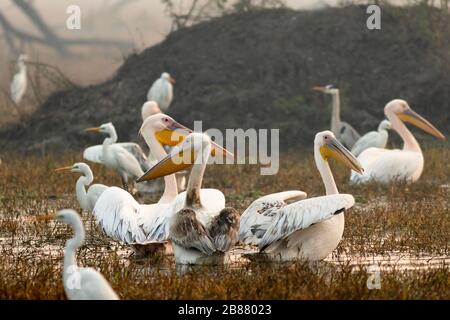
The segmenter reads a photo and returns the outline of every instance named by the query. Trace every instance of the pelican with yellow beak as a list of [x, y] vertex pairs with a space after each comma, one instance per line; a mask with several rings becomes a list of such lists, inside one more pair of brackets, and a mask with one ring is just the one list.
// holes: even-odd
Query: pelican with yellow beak
[[[333, 158], [355, 171], [362, 172], [363, 170], [359, 162], [335, 137], [331, 131], [324, 131], [316, 134], [314, 144], [314, 156], [316, 165], [325, 187], [326, 195], [318, 197], [306, 199], [306, 193], [299, 191], [287, 191], [264, 196], [254, 201], [242, 214], [239, 233], [239, 240], [249, 244], [257, 245], [264, 258], [275, 261], [287, 261], [300, 259], [307, 260], [321, 260], [327, 257], [338, 245], [342, 237], [344, 229], [344, 212], [352, 207], [355, 201], [351, 194], [340, 194], [338, 190], [328, 163], [329, 158]], [[286, 205], [287, 200], [296, 201]]]
[[391, 123], [392, 129], [396, 131], [403, 140], [404, 144], [402, 149], [393, 149], [371, 148], [364, 150], [358, 157], [359, 162], [363, 165], [365, 170], [364, 174], [354, 173], [351, 174], [350, 181], [354, 183], [362, 183], [371, 181], [383, 183], [389, 183], [393, 181], [401, 181], [414, 182], [418, 180], [422, 173], [424, 165], [424, 158], [419, 144], [415, 138], [404, 123], [409, 123], [434, 136], [439, 139], [444, 140], [445, 136], [429, 122], [412, 110], [405, 100], [396, 99], [389, 102], [384, 109], [384, 113]]
[[[122, 189], [115, 187], [111, 187], [104, 191], [97, 201], [93, 210], [97, 221], [107, 235], [114, 239], [133, 246], [139, 252], [143, 249], [153, 251], [150, 247], [161, 247], [161, 243], [165, 246], [168, 239], [168, 219], [170, 215], [172, 206], [186, 196], [185, 192], [178, 194], [177, 184], [175, 174], [169, 174], [164, 177], [165, 189], [159, 201], [153, 204], [141, 204], [136, 201], [131, 194]], [[166, 115], [161, 113], [146, 118], [139, 131], [158, 161], [163, 159], [168, 155], [162, 145], [176, 146], [192, 131]], [[206, 203], [208, 207], [214, 208], [218, 206], [223, 208], [225, 204], [225, 197], [221, 191], [214, 189], [201, 189], [201, 196], [207, 199]], [[213, 152], [224, 150], [219, 146], [214, 144]], [[145, 244], [146, 248], [140, 246]]]
[[178, 171], [192, 167], [186, 192], [178, 195], [168, 211], [170, 216], [169, 225], [169, 238], [172, 242], [175, 258], [177, 264], [210, 264], [223, 263], [227, 252], [233, 247], [237, 240], [237, 233], [239, 226], [239, 214], [232, 208], [225, 208], [222, 193], [206, 194], [201, 187], [207, 162], [211, 154], [219, 156], [232, 156], [228, 151], [214, 144], [206, 134], [200, 133], [191, 133], [181, 144], [173, 148], [169, 155], [153, 167], [142, 177], [137, 181], [146, 181], [173, 174]]

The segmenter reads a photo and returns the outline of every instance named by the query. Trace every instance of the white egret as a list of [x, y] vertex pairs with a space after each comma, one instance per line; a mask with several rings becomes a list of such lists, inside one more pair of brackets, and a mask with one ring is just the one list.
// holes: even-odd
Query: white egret
[[[56, 172], [60, 172], [69, 171], [83, 174], [78, 179], [76, 183], [76, 193], [77, 199], [81, 208], [88, 211], [92, 211], [97, 201], [100, 196], [108, 187], [102, 184], [97, 184], [91, 185], [94, 179], [92, 171], [88, 165], [84, 163], [75, 163], [74, 165], [66, 167], [55, 169]], [[86, 186], [90, 186], [87, 191], [86, 190]]]
[[[153, 247], [153, 243], [166, 242], [168, 238], [168, 219], [173, 205], [184, 202], [186, 192], [178, 194], [177, 185], [174, 175], [168, 175], [164, 177], [165, 185], [164, 193], [158, 203], [148, 205], [140, 204], [126, 191], [118, 188], [112, 187], [105, 190], [98, 200], [93, 211], [97, 221], [108, 236], [125, 243], [135, 245], [135, 250], [140, 251], [139, 245], [149, 245]], [[151, 151], [158, 160], [162, 160], [167, 154], [162, 145], [175, 145], [191, 131], [178, 123], [170, 117], [164, 114], [158, 114], [145, 119], [140, 131]], [[225, 207], [225, 198], [219, 190], [211, 189], [202, 189], [201, 193], [209, 201], [205, 201], [209, 207]], [[220, 153], [221, 148], [215, 144], [215, 152]]]
[[[306, 199], [306, 193], [299, 191], [291, 191], [276, 193], [262, 197], [254, 201], [242, 214], [239, 233], [239, 240], [258, 246], [264, 257], [270, 260], [283, 261], [300, 259], [311, 260], [321, 260], [327, 257], [338, 245], [342, 237], [344, 228], [344, 212], [353, 206], [355, 201], [351, 194], [339, 194], [338, 190], [328, 163], [329, 157], [334, 158], [353, 170], [361, 172], [362, 168], [357, 160], [335, 137], [331, 131], [324, 131], [316, 134], [314, 142], [314, 156], [316, 165], [325, 187], [326, 195], [318, 197]], [[304, 199], [287, 205], [286, 200], [297, 200]]]
[[27, 85], [27, 71], [25, 62], [28, 58], [25, 54], [21, 54], [18, 59], [16, 67], [16, 72], [12, 80], [10, 87], [10, 96], [12, 101], [17, 105], [20, 103], [26, 91]]
[[367, 133], [358, 140], [350, 151], [356, 156], [359, 156], [363, 151], [371, 147], [380, 148], [385, 148], [387, 144], [388, 140], [388, 132], [391, 128], [391, 123], [387, 120], [382, 120], [379, 125], [377, 131], [372, 131]]
[[171, 150], [170, 154], [151, 169], [139, 180], [143, 181], [158, 178], [187, 168], [192, 167], [185, 196], [171, 207], [172, 213], [169, 224], [169, 237], [172, 242], [175, 258], [177, 264], [210, 264], [223, 263], [226, 253], [237, 243], [237, 232], [239, 228], [239, 214], [232, 208], [225, 208], [221, 200], [213, 207], [206, 205], [213, 199], [204, 197], [201, 187], [206, 164], [212, 151], [212, 141], [206, 134], [198, 133], [191, 133], [182, 143]]
[[64, 288], [66, 295], [69, 300], [119, 300], [119, 298], [103, 275], [93, 268], [81, 268], [77, 265], [76, 256], [76, 250], [83, 245], [85, 236], [85, 231], [79, 215], [74, 210], [68, 209], [59, 211], [57, 214], [41, 217], [37, 217], [36, 220], [43, 220], [56, 219], [69, 225], [74, 230], [74, 237], [68, 240], [66, 243], [64, 255], [63, 282]]
[[173, 99], [173, 85], [175, 81], [170, 75], [169, 73], [165, 72], [161, 74], [161, 77], [154, 82], [148, 92], [147, 97], [147, 101], [155, 101], [159, 106], [163, 112], [166, 112], [170, 105]]
[[150, 166], [147, 162], [147, 158], [140, 147], [134, 143], [117, 143], [117, 133], [112, 123], [106, 123], [98, 127], [84, 129], [88, 132], [94, 132], [105, 133], [109, 135], [104, 141], [102, 145], [90, 147], [85, 150], [83, 156], [87, 160], [100, 163], [116, 171], [119, 175], [121, 177], [124, 189], [128, 190], [128, 184], [129, 178], [133, 179], [133, 185], [135, 179], [141, 176], [146, 169]]
[[384, 113], [391, 123], [393, 129], [399, 134], [402, 139], [404, 144], [402, 149], [391, 149], [371, 148], [367, 149], [360, 154], [358, 159], [363, 166], [365, 170], [364, 174], [360, 174], [352, 173], [350, 178], [351, 182], [358, 183], [373, 181], [384, 183], [388, 183], [396, 180], [401, 181], [414, 182], [418, 180], [422, 173], [424, 164], [423, 154], [419, 144], [403, 122], [407, 122], [442, 140], [445, 139], [444, 135], [425, 119], [412, 110], [405, 100], [396, 99], [389, 102], [384, 109]]
[[347, 122], [341, 121], [340, 114], [340, 101], [339, 90], [332, 85], [323, 86], [316, 86], [311, 89], [322, 92], [326, 94], [331, 95], [332, 99], [332, 103], [331, 130], [339, 141], [343, 143], [349, 149], [353, 147], [353, 146], [360, 137], [360, 134], [349, 124]]

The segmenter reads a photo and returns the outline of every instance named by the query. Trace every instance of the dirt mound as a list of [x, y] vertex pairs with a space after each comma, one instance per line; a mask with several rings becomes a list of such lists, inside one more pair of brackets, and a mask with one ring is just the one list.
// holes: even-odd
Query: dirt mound
[[54, 94], [22, 127], [4, 128], [0, 135], [1, 147], [34, 150], [43, 147], [76, 149], [102, 140], [98, 137], [81, 132], [82, 128], [111, 121], [115, 124], [121, 141], [137, 139], [137, 131], [140, 125], [140, 111], [150, 84], [164, 71], [168, 71], [176, 78], [175, 95], [169, 114], [185, 125], [192, 126], [193, 120], [203, 120], [204, 128], [281, 128], [280, 137], [284, 145], [311, 143], [315, 132], [328, 127], [330, 115], [329, 99], [309, 89], [312, 85], [333, 83], [341, 89], [342, 117], [363, 133], [376, 127], [383, 116], [383, 105], [392, 98], [401, 98], [408, 100], [415, 110], [423, 114], [439, 128], [448, 133], [450, 90], [450, 19], [436, 10], [420, 7], [404, 9], [387, 7], [382, 9], [382, 30], [370, 30], [366, 28], [366, 8], [353, 6], [314, 11], [270, 10], [225, 16], [172, 34], [163, 42], [136, 55], [130, 56], [112, 79], [102, 84]]

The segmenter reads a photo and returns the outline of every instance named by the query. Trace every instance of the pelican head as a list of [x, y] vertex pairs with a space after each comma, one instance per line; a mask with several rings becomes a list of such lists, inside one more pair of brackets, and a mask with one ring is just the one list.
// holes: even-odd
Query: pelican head
[[71, 166], [63, 167], [55, 169], [55, 172], [64, 172], [68, 171], [76, 173], [80, 173], [84, 174], [87, 172], [91, 171], [90, 167], [86, 164], [81, 162], [80, 163], [76, 163]]
[[161, 113], [161, 111], [159, 107], [157, 102], [153, 101], [148, 101], [144, 103], [141, 109], [142, 120], [144, 121], [144, 120], [150, 116], [160, 113]]
[[362, 174], [364, 170], [359, 162], [354, 155], [339, 142], [331, 131], [324, 131], [316, 134], [315, 139], [315, 146], [317, 146], [323, 159], [327, 162], [330, 157], [342, 163], [349, 168], [361, 174]]
[[181, 171], [191, 167], [195, 164], [201, 164], [202, 157], [198, 157], [202, 152], [206, 152], [212, 155], [233, 156], [230, 152], [211, 141], [210, 137], [203, 133], [193, 132], [186, 137], [183, 142], [175, 146], [167, 156], [150, 169], [141, 177], [136, 181], [139, 182], [151, 180]]
[[322, 92], [326, 94], [331, 94], [329, 95], [335, 94], [339, 92], [339, 88], [338, 90], [334, 85], [330, 84], [329, 84], [325, 86], [315, 86], [311, 88], [312, 90]]
[[149, 145], [149, 141], [148, 137], [153, 134], [154, 134], [159, 142], [164, 145], [174, 146], [181, 142], [184, 138], [192, 132], [192, 130], [180, 124], [168, 115], [161, 113], [159, 113], [148, 117], [144, 120], [139, 132], [144, 138]]
[[385, 130], [390, 130], [392, 127], [392, 125], [390, 121], [388, 120], [384, 120], [380, 122], [378, 129], [378, 131]]
[[392, 115], [396, 115], [401, 121], [409, 123], [415, 126], [433, 136], [441, 140], [445, 140], [445, 136], [428, 121], [424, 118], [411, 109], [410, 105], [405, 101], [400, 99], [396, 99], [389, 102], [385, 107], [384, 111], [387, 116]]
[[165, 72], [161, 74], [161, 78], [165, 80], [165, 81], [169, 81], [170, 83], [175, 84], [175, 79], [171, 77], [171, 75], [169, 73]]
[[88, 128], [84, 129], [84, 131], [89, 132], [105, 133], [111, 135], [116, 132], [115, 129], [114, 125], [110, 122], [108, 123], [102, 124], [102, 125], [98, 127]]

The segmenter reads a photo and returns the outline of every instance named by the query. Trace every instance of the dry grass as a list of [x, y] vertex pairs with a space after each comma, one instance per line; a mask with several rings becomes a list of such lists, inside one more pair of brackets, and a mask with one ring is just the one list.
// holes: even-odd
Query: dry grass
[[[354, 194], [358, 204], [347, 213], [344, 239], [329, 261], [311, 265], [304, 263], [291, 263], [284, 265], [250, 264], [221, 268], [199, 268], [184, 274], [177, 273], [172, 261], [151, 260], [138, 262], [128, 259], [129, 249], [109, 240], [95, 225], [90, 214], [84, 213], [85, 224], [88, 230], [86, 244], [78, 253], [79, 264], [99, 268], [122, 298], [127, 299], [450, 299], [450, 272], [447, 263], [434, 264], [434, 268], [423, 267], [415, 270], [406, 270], [391, 262], [388, 269], [381, 271], [381, 290], [368, 290], [366, 284], [368, 275], [356, 258], [367, 259], [378, 257], [407, 256], [412, 260], [427, 257], [431, 263], [435, 257], [450, 257], [449, 247], [450, 241], [449, 188], [441, 187], [450, 183], [449, 148], [425, 150], [425, 170], [420, 181], [412, 185], [399, 184], [391, 186], [370, 185], [359, 187], [348, 185], [346, 170], [334, 170], [340, 191]], [[64, 299], [61, 277], [62, 251], [65, 241], [70, 235], [68, 228], [60, 224], [26, 221], [23, 217], [45, 214], [64, 208], [79, 208], [74, 195], [75, 174], [56, 174], [51, 171], [58, 166], [71, 164], [81, 157], [77, 154], [67, 154], [63, 160], [56, 156], [22, 158], [15, 155], [3, 155], [0, 172], [0, 299]], [[223, 190], [230, 205], [242, 210], [255, 198], [266, 193], [299, 188], [313, 196], [323, 194], [323, 188], [309, 152], [295, 151], [282, 156], [280, 173], [275, 176], [259, 176], [259, 168], [252, 166], [212, 166], [207, 169], [205, 185]], [[100, 166], [92, 166], [97, 182], [108, 184], [119, 184], [119, 179]]]

